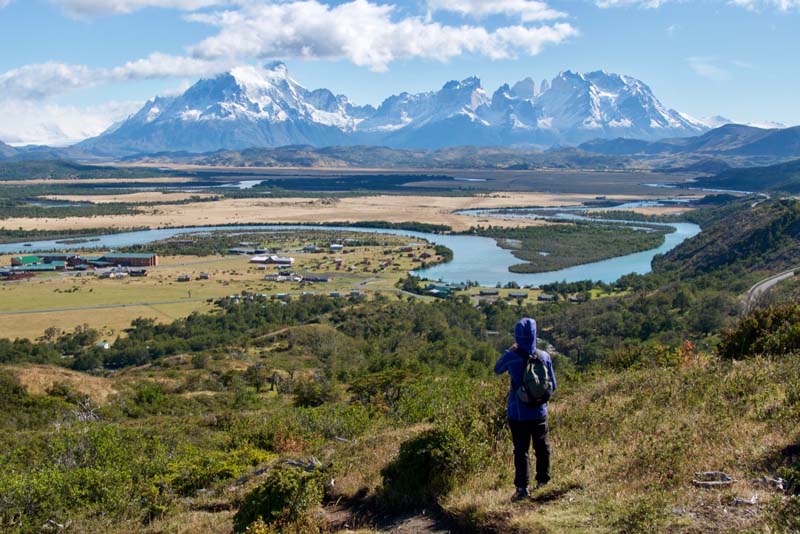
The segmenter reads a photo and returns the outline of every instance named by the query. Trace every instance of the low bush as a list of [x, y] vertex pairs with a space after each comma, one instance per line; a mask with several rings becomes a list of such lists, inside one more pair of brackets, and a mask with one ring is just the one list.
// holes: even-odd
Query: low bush
[[386, 501], [391, 508], [401, 509], [419, 507], [433, 504], [446, 495], [459, 483], [464, 481], [472, 474], [477, 471], [482, 459], [482, 451], [477, 447], [473, 446], [463, 433], [453, 427], [441, 427], [428, 430], [405, 442], [401, 445], [398, 457], [381, 471]]
[[287, 466], [283, 466], [275, 469], [269, 473], [264, 483], [249, 493], [234, 518], [234, 531], [239, 532], [245, 532], [250, 525], [261, 518], [267, 525], [280, 522], [296, 522], [306, 513], [321, 503], [323, 495], [323, 485], [324, 475], [322, 471], [307, 472], [301, 469]]

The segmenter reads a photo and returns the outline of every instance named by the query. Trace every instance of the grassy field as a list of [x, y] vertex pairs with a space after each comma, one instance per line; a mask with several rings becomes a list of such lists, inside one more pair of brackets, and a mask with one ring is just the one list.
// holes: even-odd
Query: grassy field
[[[34, 279], [0, 284], [0, 337], [39, 337], [49, 326], [68, 331], [84, 323], [101, 330], [111, 339], [138, 317], [151, 317], [160, 322], [168, 322], [196, 311], [207, 311], [213, 306], [207, 301], [243, 292], [271, 294], [284, 293], [298, 295], [304, 292], [327, 294], [333, 292], [348, 293], [352, 291], [397, 293], [395, 283], [410, 270], [421, 265], [403, 253], [384, 254], [385, 246], [348, 247], [352, 252], [340, 255], [292, 253], [297, 261], [292, 271], [332, 275], [332, 282], [312, 285], [293, 282], [267, 282], [264, 275], [275, 272], [275, 265], [262, 270], [249, 262], [249, 256], [199, 257], [181, 256], [161, 257], [159, 266], [151, 269], [148, 277], [117, 280], [98, 278], [88, 273], [80, 275], [74, 272], [41, 275]], [[434, 254], [433, 247], [420, 246], [416, 252]], [[343, 268], [337, 272], [335, 257], [345, 260]], [[191, 275], [191, 282], [177, 282], [179, 275]], [[0, 257], [0, 265], [10, 264], [10, 257]], [[200, 273], [209, 273], [211, 280], [199, 280]], [[380, 262], [390, 262], [386, 268], [379, 268]]]

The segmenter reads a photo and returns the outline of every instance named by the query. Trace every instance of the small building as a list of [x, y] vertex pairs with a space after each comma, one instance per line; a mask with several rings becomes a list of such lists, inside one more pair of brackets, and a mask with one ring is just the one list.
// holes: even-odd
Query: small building
[[541, 302], [554, 302], [557, 300], [557, 296], [552, 294], [547, 294], [543, 293], [543, 294], [538, 295], [537, 300]]
[[331, 292], [329, 295], [329, 296], [334, 298], [338, 298], [342, 297], [342, 294], [339, 292]]
[[33, 255], [27, 255], [25, 256], [16, 256], [11, 258], [11, 265], [17, 267], [22, 266], [33, 265], [43, 263], [43, 259], [39, 256]]
[[317, 275], [312, 274], [312, 275], [303, 275], [303, 281], [314, 283], [329, 283], [332, 281], [332, 277], [328, 275], [323, 275], [315, 274]]
[[426, 292], [431, 295], [436, 296], [442, 296], [442, 297], [450, 295], [452, 291], [449, 286], [433, 284], [429, 284], [425, 286]]
[[291, 257], [281, 257], [276, 255], [272, 255], [268, 256], [265, 255], [261, 256], [255, 256], [250, 259], [250, 263], [263, 264], [289, 265], [293, 265], [295, 263], [295, 259]]
[[582, 297], [578, 295], [574, 295], [569, 297], [568, 296], [568, 301], [572, 303], [581, 303], [585, 301], [586, 300]]
[[210, 280], [211, 278], [210, 274], [205, 272], [201, 272], [199, 275], [199, 280]]
[[508, 296], [512, 299], [527, 299], [528, 297], [528, 293], [526, 292], [510, 292]]
[[153, 253], [112, 253], [106, 255], [101, 258], [102, 261], [110, 264], [128, 267], [154, 267], [158, 265], [158, 256]]
[[235, 247], [228, 249], [228, 254], [239, 255], [251, 255], [256, 254], [255, 248]]
[[318, 252], [318, 249], [316, 245], [311, 244], [304, 246], [303, 251], [303, 252], [310, 253], [314, 253]]
[[188, 282], [192, 280], [192, 277], [189, 275], [183, 274], [185, 275], [180, 275], [177, 277], [177, 281], [180, 282]]
[[15, 271], [34, 273], [41, 272], [52, 272], [66, 269], [66, 262], [52, 262], [50, 263], [42, 263], [26, 264], [16, 267]]
[[491, 296], [497, 296], [499, 295], [499, 291], [495, 290], [480, 290], [479, 295], [484, 297]]
[[330, 244], [329, 248], [331, 252], [341, 251], [344, 249], [344, 245], [340, 244]]

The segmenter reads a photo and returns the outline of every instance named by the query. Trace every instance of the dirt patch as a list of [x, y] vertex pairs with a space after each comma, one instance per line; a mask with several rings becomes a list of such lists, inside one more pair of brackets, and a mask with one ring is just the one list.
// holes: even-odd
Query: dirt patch
[[110, 379], [93, 376], [59, 367], [44, 365], [21, 365], [5, 367], [14, 373], [22, 385], [33, 395], [44, 395], [55, 383], [67, 383], [73, 390], [90, 397], [96, 402], [101, 403], [105, 402], [110, 395], [117, 393]]

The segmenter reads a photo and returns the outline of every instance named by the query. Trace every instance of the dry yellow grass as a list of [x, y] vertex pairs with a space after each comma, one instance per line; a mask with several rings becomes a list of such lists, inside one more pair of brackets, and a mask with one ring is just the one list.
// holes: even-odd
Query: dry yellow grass
[[111, 395], [117, 393], [112, 381], [106, 378], [93, 376], [63, 368], [54, 366], [27, 364], [6, 366], [4, 367], [16, 375], [21, 384], [33, 395], [44, 395], [55, 383], [67, 383], [74, 390], [91, 398], [96, 402], [103, 403]]
[[217, 196], [209, 193], [171, 192], [147, 191], [145, 192], [140, 192], [116, 195], [49, 195], [42, 197], [47, 199], [74, 202], [90, 202], [96, 204], [119, 203], [167, 202], [178, 202], [194, 198], [208, 198]]
[[[595, 199], [592, 195], [529, 193], [492, 193], [469, 197], [403, 196], [382, 195], [334, 199], [285, 198], [273, 199], [227, 199], [215, 201], [141, 208], [137, 215], [29, 219], [25, 218], [5, 219], [2, 225], [9, 228], [52, 230], [105, 227], [113, 228], [148, 227], [165, 227], [234, 224], [290, 222], [317, 223], [335, 221], [349, 221], [353, 222], [381, 220], [393, 222], [418, 222], [450, 225], [456, 230], [465, 230], [477, 224], [515, 226], [547, 223], [499, 217], [479, 218], [453, 213], [460, 210], [482, 208], [572, 205]], [[610, 200], [623, 200], [631, 197], [609, 196]], [[90, 197], [73, 197], [84, 201]]]

